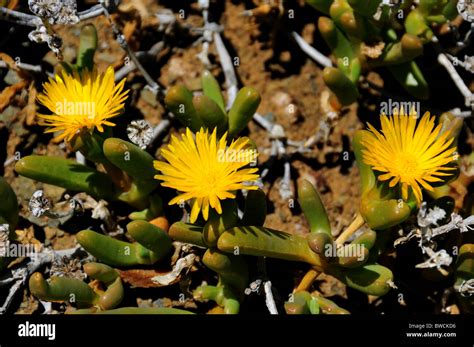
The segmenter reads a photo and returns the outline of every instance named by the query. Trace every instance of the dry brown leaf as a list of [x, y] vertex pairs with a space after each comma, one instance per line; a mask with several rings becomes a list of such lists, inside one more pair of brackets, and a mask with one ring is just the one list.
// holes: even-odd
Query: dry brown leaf
[[474, 176], [468, 176], [461, 171], [458, 178], [454, 181], [449, 184], [450, 188], [449, 195], [454, 198], [455, 204], [455, 209], [462, 209], [465, 204], [466, 197], [470, 191], [466, 188], [471, 185], [474, 180]]
[[0, 94], [0, 112], [2, 112], [11, 102], [16, 93], [26, 87], [27, 83], [25, 80], [23, 80], [11, 86], [6, 87]]
[[[162, 287], [164, 286], [151, 280], [155, 277], [166, 275], [169, 271], [152, 270], [138, 269], [132, 269], [130, 270], [118, 270], [122, 279], [125, 283], [129, 283], [132, 287], [143, 288]], [[181, 276], [178, 276], [173, 282], [168, 285], [170, 285], [179, 282]]]
[[125, 38], [127, 42], [129, 42], [135, 31], [137, 27], [137, 22], [135, 21], [127, 21], [124, 26], [123, 29], [123, 33]]
[[0, 53], [0, 60], [4, 61], [7, 64], [8, 68], [16, 72], [20, 78], [29, 80], [30, 79], [27, 71], [20, 69], [20, 68], [16, 61], [9, 55], [5, 53], [1, 52]]
[[132, 12], [136, 10], [143, 21], [146, 21], [150, 16], [150, 12], [145, 4], [141, 0], [131, 1], [133, 2], [124, 3], [119, 5], [119, 10], [122, 12], [128, 13]]
[[4, 61], [10, 69], [11, 69], [15, 71], [19, 71], [19, 68], [15, 61], [12, 57], [5, 53], [0, 52], [0, 60]]
[[36, 239], [34, 231], [34, 227], [35, 226], [31, 225], [29, 227], [21, 230], [15, 230], [16, 237], [16, 241], [20, 242], [22, 244], [29, 245], [33, 245], [37, 251], [41, 251], [41, 250], [43, 246], [42, 242]]
[[372, 45], [367, 45], [369, 44], [363, 43], [361, 45], [361, 54], [369, 58], [370, 59], [376, 59], [382, 55], [383, 53], [383, 49], [385, 48], [385, 44], [382, 40], [382, 42], [379, 42]]
[[25, 114], [26, 118], [26, 123], [29, 127], [30, 126], [34, 124], [35, 117], [36, 115], [36, 101], [37, 91], [34, 85], [34, 83], [31, 83], [29, 87], [28, 94], [28, 103], [23, 110]]

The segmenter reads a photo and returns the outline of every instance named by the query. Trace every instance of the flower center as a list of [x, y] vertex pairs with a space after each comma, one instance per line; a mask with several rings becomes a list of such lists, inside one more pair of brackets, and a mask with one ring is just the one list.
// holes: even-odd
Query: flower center
[[204, 167], [200, 173], [196, 173], [196, 179], [197, 177], [196, 183], [199, 187], [199, 191], [201, 196], [206, 196], [213, 193], [217, 188], [218, 190], [218, 184], [220, 180], [219, 176], [215, 174], [216, 173], [211, 170], [209, 170], [205, 168]]
[[419, 169], [418, 160], [416, 156], [411, 153], [407, 153], [401, 152], [394, 158], [394, 162], [393, 166], [395, 167], [397, 172], [403, 182], [407, 178], [412, 178], [418, 175]]

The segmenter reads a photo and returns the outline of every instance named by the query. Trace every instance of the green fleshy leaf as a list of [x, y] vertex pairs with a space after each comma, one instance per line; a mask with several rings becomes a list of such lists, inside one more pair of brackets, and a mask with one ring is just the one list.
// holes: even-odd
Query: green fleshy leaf
[[59, 157], [37, 156], [33, 155], [22, 158], [15, 164], [15, 171], [21, 175], [41, 182], [58, 186], [72, 191], [85, 192], [97, 198], [106, 199], [112, 199], [116, 197], [118, 193], [116, 190], [110, 177], [87, 166], [79, 164], [77, 162]]

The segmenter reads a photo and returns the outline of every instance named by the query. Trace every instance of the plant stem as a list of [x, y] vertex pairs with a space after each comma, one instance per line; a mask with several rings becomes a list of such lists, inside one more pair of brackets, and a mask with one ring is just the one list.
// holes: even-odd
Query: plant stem
[[102, 163], [102, 165], [107, 174], [110, 176], [113, 182], [120, 190], [125, 192], [131, 189], [131, 181], [129, 177], [121, 170], [112, 164], [110, 163]]
[[365, 221], [361, 214], [359, 213], [358, 213], [353, 221], [338, 237], [335, 241], [336, 245], [341, 245], [345, 243], [358, 229], [364, 225]]
[[303, 278], [295, 290], [295, 292], [304, 291], [308, 291], [311, 286], [320, 274], [321, 273], [313, 269], [310, 269], [304, 276]]

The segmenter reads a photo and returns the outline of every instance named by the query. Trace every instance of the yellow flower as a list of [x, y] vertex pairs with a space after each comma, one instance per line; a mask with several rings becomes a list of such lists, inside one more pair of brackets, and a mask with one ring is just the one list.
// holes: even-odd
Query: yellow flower
[[95, 68], [92, 72], [85, 70], [79, 73], [75, 70], [72, 75], [63, 70], [61, 76], [57, 75], [43, 84], [44, 92], [38, 96], [38, 100], [54, 114], [48, 115], [39, 114], [40, 124], [51, 127], [45, 133], [60, 131], [61, 133], [56, 138], [60, 140], [65, 139], [69, 141], [78, 133], [85, 128], [91, 131], [96, 127], [99, 132], [103, 132], [103, 125], [113, 126], [116, 125], [107, 120], [119, 115], [124, 106], [124, 102], [127, 98], [128, 90], [124, 91], [125, 78], [120, 83], [115, 84], [113, 67], [109, 67], [104, 74], [99, 74]]
[[418, 125], [415, 116], [401, 113], [389, 118], [385, 115], [381, 116], [382, 134], [369, 124], [370, 135], [360, 142], [366, 148], [362, 150], [364, 163], [371, 166], [373, 170], [381, 172], [377, 180], [384, 181], [390, 180], [389, 187], [393, 187], [398, 184], [400, 185], [403, 199], [407, 200], [410, 187], [418, 204], [422, 201], [422, 194], [421, 187], [432, 192], [433, 188], [430, 183], [445, 181], [442, 177], [452, 175], [451, 171], [456, 168], [446, 165], [454, 161], [456, 147], [452, 145], [454, 138], [449, 136], [449, 132], [440, 133], [442, 125], [435, 126], [435, 117], [430, 117], [429, 112], [423, 116]]
[[239, 138], [231, 143], [228, 148], [226, 144], [227, 133], [218, 141], [215, 128], [212, 134], [202, 128], [194, 137], [189, 129], [179, 138], [172, 136], [171, 141], [166, 148], [161, 150], [161, 154], [168, 162], [154, 161], [154, 167], [163, 174], [154, 177], [162, 181], [162, 186], [173, 188], [182, 193], [171, 200], [170, 205], [193, 199], [190, 221], [195, 222], [201, 210], [205, 221], [209, 215], [209, 205], [221, 215], [222, 211], [220, 200], [229, 198], [234, 199], [235, 195], [232, 191], [241, 189], [254, 190], [259, 188], [254, 185], [244, 185], [245, 181], [255, 181], [258, 177], [257, 168], [240, 169], [256, 161], [257, 152], [249, 148], [249, 139], [245, 137]]

